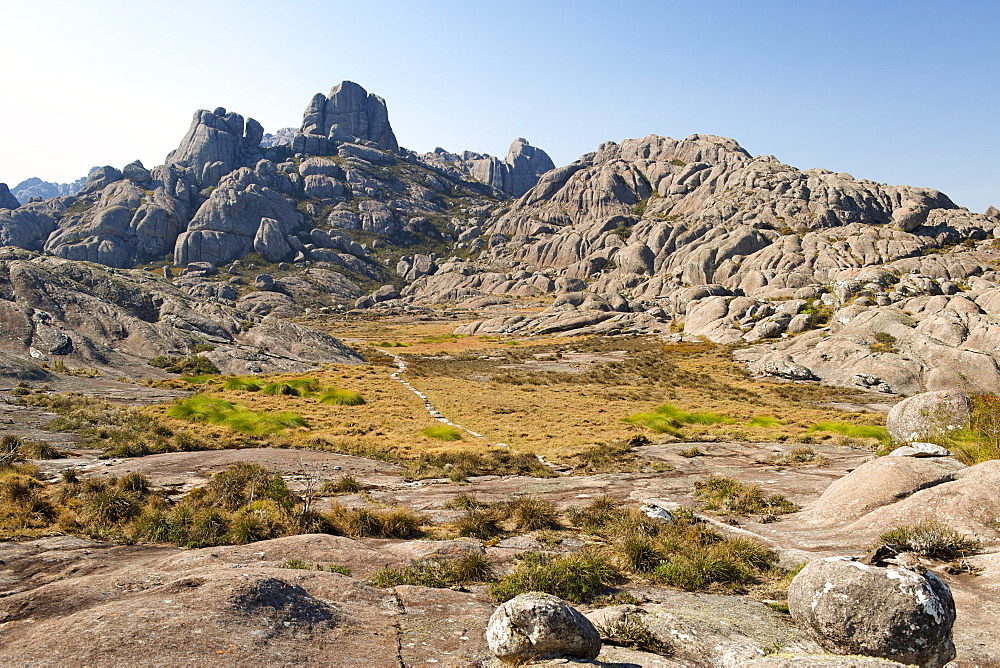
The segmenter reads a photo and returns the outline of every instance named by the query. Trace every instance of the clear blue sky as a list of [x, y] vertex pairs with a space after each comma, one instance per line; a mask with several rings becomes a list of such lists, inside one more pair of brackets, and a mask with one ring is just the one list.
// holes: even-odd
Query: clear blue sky
[[0, 0], [0, 54], [6, 79], [0, 90], [0, 181], [11, 185], [30, 176], [68, 182], [98, 163], [121, 166], [138, 157], [148, 166], [158, 165], [184, 134], [195, 109], [222, 106], [259, 119], [267, 130], [298, 125], [308, 98], [347, 78], [388, 99], [391, 121], [401, 145], [424, 152], [438, 146], [504, 155], [511, 139], [523, 135], [563, 165], [604, 142], [655, 133], [680, 138], [696, 132], [734, 137], [753, 154], [771, 154], [799, 168], [822, 167], [880, 181], [935, 187], [974, 211], [1000, 202], [1000, 81], [1000, 1], [823, 2], [675, 1], [564, 2], [354, 1], [267, 2], [96, 0], [85, 2]]

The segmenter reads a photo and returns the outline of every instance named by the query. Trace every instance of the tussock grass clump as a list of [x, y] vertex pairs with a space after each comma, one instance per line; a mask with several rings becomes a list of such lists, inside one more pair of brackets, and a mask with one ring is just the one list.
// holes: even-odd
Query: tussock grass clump
[[585, 603], [592, 600], [609, 586], [621, 581], [623, 576], [605, 556], [596, 551], [585, 550], [580, 552], [563, 556], [552, 556], [539, 553], [525, 553], [508, 575], [490, 585], [490, 594], [499, 602], [503, 602], [523, 593], [535, 591], [551, 594], [574, 603]]
[[355, 494], [360, 492], [364, 489], [360, 482], [352, 475], [346, 474], [336, 480], [326, 482], [319, 488], [318, 496], [332, 496], [344, 494]]
[[752, 427], [761, 427], [768, 428], [780, 426], [784, 424], [781, 420], [772, 416], [763, 415], [759, 416], [752, 417], [747, 423], [747, 426]]
[[222, 385], [222, 389], [230, 391], [251, 392], [258, 392], [262, 389], [260, 383], [252, 379], [244, 377], [235, 377], [228, 380]]
[[873, 546], [873, 550], [886, 546], [897, 553], [906, 552], [914, 552], [927, 558], [942, 561], [949, 561], [970, 555], [980, 548], [980, 541], [963, 535], [945, 523], [932, 521], [903, 526], [882, 534]]
[[364, 508], [349, 508], [336, 503], [330, 510], [322, 515], [323, 520], [329, 525], [331, 532], [355, 538], [365, 537], [406, 539], [419, 537], [424, 534], [421, 528], [425, 521], [423, 516], [405, 507], [380, 509]]
[[412, 585], [439, 588], [446, 588], [465, 584], [494, 581], [496, 577], [493, 567], [482, 553], [470, 553], [456, 558], [415, 561], [408, 566], [401, 568], [384, 567], [374, 574], [371, 581], [374, 587], [386, 588], [402, 585]]
[[527, 496], [518, 498], [507, 503], [508, 513], [514, 528], [519, 531], [528, 531], [559, 528], [559, 523], [558, 519], [559, 515], [554, 503], [533, 497]]
[[568, 516], [572, 523], [587, 533], [606, 539], [605, 553], [624, 571], [642, 575], [666, 585], [692, 591], [722, 587], [730, 589], [739, 589], [772, 574], [778, 556], [768, 548], [747, 539], [729, 539], [696, 518], [691, 511], [680, 508], [673, 511], [674, 522], [667, 522], [653, 519], [633, 508], [624, 507], [610, 497], [601, 497], [582, 508], [571, 509]]
[[406, 461], [408, 479], [446, 477], [458, 482], [470, 476], [489, 475], [528, 475], [536, 477], [552, 477], [556, 475], [549, 467], [545, 466], [533, 455], [502, 448], [474, 449], [470, 448], [459, 448], [434, 453], [426, 453], [414, 460]]
[[598, 625], [597, 627], [605, 643], [617, 646], [633, 648], [662, 656], [672, 656], [674, 652], [672, 647], [652, 633], [639, 614], [630, 614], [609, 625]]
[[623, 442], [600, 443], [582, 450], [571, 457], [571, 461], [578, 472], [588, 474], [614, 472], [633, 472], [638, 470], [637, 456], [633, 448], [649, 444], [649, 440], [641, 435]]
[[454, 441], [463, 440], [462, 432], [458, 429], [450, 425], [444, 424], [432, 426], [422, 429], [420, 433], [430, 438], [442, 441]]
[[696, 424], [700, 425], [731, 424], [735, 422], [732, 418], [716, 413], [708, 412], [694, 413], [685, 411], [670, 404], [663, 404], [657, 408], [654, 413], [640, 413], [631, 415], [623, 419], [626, 423], [647, 428], [658, 433], [677, 434], [678, 430], [684, 425]]
[[465, 510], [464, 515], [454, 522], [454, 529], [459, 536], [478, 538], [484, 540], [509, 532], [523, 532], [560, 528], [559, 513], [552, 502], [529, 496], [520, 497], [510, 501], [494, 503], [486, 503], [480, 502], [470, 495], [459, 495], [448, 502], [445, 507]]
[[334, 388], [329, 388], [318, 395], [317, 400], [321, 403], [331, 405], [355, 406], [365, 404], [366, 402], [363, 396], [358, 392], [349, 390]]
[[808, 447], [802, 446], [785, 453], [780, 456], [773, 459], [771, 463], [777, 466], [797, 466], [813, 464], [818, 465], [822, 465], [827, 463], [827, 458]]
[[277, 433], [287, 428], [308, 426], [306, 421], [300, 416], [292, 412], [258, 412], [240, 407], [233, 403], [222, 399], [201, 395], [196, 395], [179, 401], [167, 411], [167, 415], [173, 418], [228, 427], [236, 432], [260, 436]]
[[715, 512], [745, 516], [760, 514], [785, 514], [797, 511], [799, 507], [779, 494], [767, 495], [759, 485], [748, 485], [731, 478], [716, 476], [711, 476], [705, 480], [694, 483], [694, 495], [704, 500], [704, 509]]
[[885, 427], [869, 425], [854, 425], [844, 422], [838, 422], [828, 421], [818, 423], [809, 428], [808, 433], [812, 433], [821, 431], [837, 433], [852, 438], [872, 438], [881, 441], [889, 441], [890, 439], [887, 429]]

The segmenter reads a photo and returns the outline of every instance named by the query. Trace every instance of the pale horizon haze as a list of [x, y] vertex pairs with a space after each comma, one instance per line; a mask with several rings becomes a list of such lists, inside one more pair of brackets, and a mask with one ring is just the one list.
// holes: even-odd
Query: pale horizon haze
[[1000, 203], [1000, 137], [997, 130], [1000, 2], [698, 2], [533, 2], [477, 3], [448, 1], [363, 3], [176, 0], [170, 3], [42, 0], [34, 3], [0, 0], [0, 53], [7, 77], [0, 96], [0, 182], [12, 186], [32, 176], [63, 184], [102, 164], [120, 167], [138, 158], [148, 167], [159, 165], [185, 134], [196, 109], [222, 107], [259, 120], [268, 132], [298, 124], [311, 96], [347, 79], [385, 98], [399, 144], [421, 153], [441, 146], [452, 151], [471, 150], [503, 156], [511, 140], [520, 136], [548, 152], [557, 165], [567, 164], [606, 141], [656, 134], [680, 138], [696, 133], [733, 137], [752, 154], [769, 154], [800, 169], [820, 167], [882, 182], [936, 188], [975, 212]]

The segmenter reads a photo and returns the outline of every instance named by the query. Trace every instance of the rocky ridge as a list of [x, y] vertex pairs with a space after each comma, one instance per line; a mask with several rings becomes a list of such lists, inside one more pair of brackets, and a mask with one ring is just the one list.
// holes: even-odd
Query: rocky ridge
[[[299, 285], [311, 271], [339, 274], [337, 297], [325, 300], [265, 289], [251, 300], [256, 310], [293, 315], [347, 301], [366, 309], [454, 307], [495, 311], [458, 334], [508, 335], [657, 333], [666, 338], [702, 338], [722, 344], [751, 345], [737, 355], [754, 373], [906, 393], [959, 386], [1000, 390], [997, 248], [993, 243], [1000, 216], [994, 207], [979, 215], [956, 206], [944, 193], [928, 188], [888, 185], [822, 169], [799, 170], [768, 156], [751, 156], [734, 139], [698, 134], [681, 140], [655, 136], [606, 143], [567, 166], [555, 168], [546, 154], [518, 138], [504, 160], [472, 152], [415, 154], [400, 147], [390, 126], [386, 101], [350, 81], [311, 99], [299, 128], [265, 142], [259, 123], [223, 109], [197, 112], [188, 133], [162, 166], [148, 170], [140, 163], [94, 170], [78, 194], [0, 210], [0, 244], [121, 268], [147, 263], [228, 265], [237, 262], [289, 265], [280, 278]], [[197, 290], [230, 294], [222, 285]]]

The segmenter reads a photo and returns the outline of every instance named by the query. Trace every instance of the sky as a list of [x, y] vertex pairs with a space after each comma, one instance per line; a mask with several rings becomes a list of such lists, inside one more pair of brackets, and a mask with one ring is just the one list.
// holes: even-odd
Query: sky
[[557, 166], [568, 163], [606, 141], [656, 134], [679, 138], [696, 133], [733, 137], [753, 155], [767, 154], [801, 169], [820, 167], [882, 182], [938, 188], [975, 212], [1000, 203], [1000, 84], [1000, 3], [995, 0], [826, 2], [725, 0], [471, 2], [444, 0], [319, 1], [139, 0], [0, 0], [0, 56], [6, 81], [0, 88], [0, 181], [12, 185], [33, 176], [56, 182], [73, 181], [95, 165], [122, 166], [138, 158], [148, 167], [159, 165], [182, 138], [196, 109], [222, 107], [258, 119], [268, 131], [299, 124], [308, 99], [345, 79], [387, 99], [391, 124], [401, 145], [422, 152], [441, 146], [451, 151], [472, 150], [503, 156], [513, 138], [524, 137], [550, 154]]

